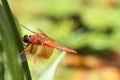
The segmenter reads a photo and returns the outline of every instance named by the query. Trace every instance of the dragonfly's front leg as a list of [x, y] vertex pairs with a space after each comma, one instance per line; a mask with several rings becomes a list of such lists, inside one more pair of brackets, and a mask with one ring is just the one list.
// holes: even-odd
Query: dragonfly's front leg
[[20, 52], [19, 56], [20, 56], [26, 53], [27, 52], [31, 51], [31, 48], [28, 46], [32, 45], [28, 43], [26, 46], [26, 48], [21, 52]]

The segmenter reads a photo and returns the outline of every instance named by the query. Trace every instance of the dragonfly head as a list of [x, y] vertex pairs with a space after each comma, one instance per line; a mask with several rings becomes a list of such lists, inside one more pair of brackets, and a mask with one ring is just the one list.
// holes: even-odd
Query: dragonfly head
[[23, 39], [22, 39], [25, 43], [29, 43], [30, 42], [29, 38], [31, 37], [27, 35], [24, 35]]

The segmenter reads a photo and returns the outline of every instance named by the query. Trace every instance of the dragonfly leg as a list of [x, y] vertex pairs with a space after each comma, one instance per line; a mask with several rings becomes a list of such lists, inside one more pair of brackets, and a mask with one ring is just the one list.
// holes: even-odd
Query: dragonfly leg
[[30, 50], [24, 50], [17, 55], [20, 56], [21, 56], [27, 52], [32, 51]]
[[27, 46], [22, 52], [20, 52], [19, 56], [21, 56], [27, 52], [31, 51], [29, 52], [31, 52], [33, 48], [33, 44], [31, 48], [28, 48], [28, 46], [31, 44], [27, 44]]
[[33, 44], [32, 43], [30, 53], [32, 53], [33, 48]]

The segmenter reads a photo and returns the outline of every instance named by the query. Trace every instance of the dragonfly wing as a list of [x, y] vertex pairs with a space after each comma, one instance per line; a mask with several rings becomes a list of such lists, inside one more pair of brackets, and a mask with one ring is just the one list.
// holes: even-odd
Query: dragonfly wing
[[53, 48], [46, 46], [41, 46], [41, 48], [38, 54], [39, 57], [46, 58], [46, 59], [50, 57], [51, 56], [54, 49], [55, 48]]
[[41, 35], [42, 34], [44, 36], [46, 41], [54, 42], [55, 40], [54, 39], [50, 37], [46, 34], [40, 29], [38, 29]]
[[29, 54], [34, 55], [36, 52], [39, 46], [37, 45], [29, 44], [25, 49], [25, 51], [24, 49], [25, 54]]

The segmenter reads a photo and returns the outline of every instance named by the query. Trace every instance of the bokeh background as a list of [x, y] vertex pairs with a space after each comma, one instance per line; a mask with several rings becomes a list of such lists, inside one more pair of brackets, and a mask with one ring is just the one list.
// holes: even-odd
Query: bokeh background
[[[41, 29], [47, 34], [51, 37], [55, 39], [57, 43], [62, 45], [73, 49], [77, 51], [78, 53], [77, 55], [67, 54], [64, 58], [59, 65], [56, 72], [55, 79], [56, 80], [120, 80], [120, 0], [8, 0], [10, 6], [13, 13], [21, 24], [26, 26], [33, 30], [33, 31], [37, 28]], [[33, 70], [32, 70], [35, 75], [39, 73], [39, 66], [35, 67], [33, 63], [32, 65], [31, 65]], [[23, 35], [28, 33], [26, 31], [22, 30]], [[55, 55], [57, 54], [52, 54]]]

